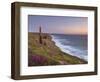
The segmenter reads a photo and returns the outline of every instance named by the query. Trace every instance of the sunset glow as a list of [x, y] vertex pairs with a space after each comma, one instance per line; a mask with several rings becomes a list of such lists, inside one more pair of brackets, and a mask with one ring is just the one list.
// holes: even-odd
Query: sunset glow
[[[67, 28], [64, 30], [64, 34], [77, 34], [80, 35], [78, 34], [86, 35], [87, 33], [87, 29], [84, 27], [79, 28], [81, 27], [69, 27], [71, 28]], [[76, 29], [73, 29], [74, 28]]]
[[29, 15], [28, 18], [28, 26], [29, 24], [28, 31], [31, 32], [38, 32], [38, 29], [40, 25], [42, 27], [42, 31], [45, 33], [51, 33], [66, 34], [74, 34], [83, 35], [87, 35], [88, 29], [88, 18], [86, 17], [76, 17], [62, 16], [43, 16], [39, 15], [41, 16], [37, 15], [36, 16], [34, 15]]

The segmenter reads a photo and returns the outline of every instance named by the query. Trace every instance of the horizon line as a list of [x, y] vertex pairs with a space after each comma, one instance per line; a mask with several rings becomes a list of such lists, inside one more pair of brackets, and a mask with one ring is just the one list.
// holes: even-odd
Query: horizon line
[[[50, 33], [44, 32], [42, 33], [51, 34], [61, 34], [72, 35], [89, 35], [87, 34], [73, 34], [61, 33]], [[38, 32], [34, 32], [30, 31], [31, 33], [40, 33]], [[28, 32], [29, 32], [29, 31], [28, 31]]]

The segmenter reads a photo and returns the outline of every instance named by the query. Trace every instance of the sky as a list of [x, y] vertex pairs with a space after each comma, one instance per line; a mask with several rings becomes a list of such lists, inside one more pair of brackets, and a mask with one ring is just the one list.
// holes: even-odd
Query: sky
[[73, 34], [76, 35], [74, 34], [79, 35], [87, 35], [88, 27], [88, 18], [86, 17], [77, 17], [63, 16], [50, 16], [36, 15], [29, 15], [28, 18], [28, 31], [31, 32], [39, 32], [39, 27], [41, 26], [43, 34], [44, 33], [50, 33], [65, 34]]

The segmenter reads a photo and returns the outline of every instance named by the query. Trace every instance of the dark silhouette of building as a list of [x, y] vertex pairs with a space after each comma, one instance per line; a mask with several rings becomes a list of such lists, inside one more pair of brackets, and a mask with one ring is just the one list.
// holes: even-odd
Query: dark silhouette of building
[[42, 30], [40, 25], [39, 30], [39, 43], [42, 44], [43, 43], [42, 40]]

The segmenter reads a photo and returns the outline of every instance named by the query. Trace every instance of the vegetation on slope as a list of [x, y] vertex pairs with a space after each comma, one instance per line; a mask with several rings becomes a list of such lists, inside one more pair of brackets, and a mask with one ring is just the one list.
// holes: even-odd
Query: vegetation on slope
[[40, 66], [55, 65], [60, 65], [75, 64], [83, 64], [87, 63], [87, 62], [81, 59], [74, 56], [72, 56], [61, 51], [55, 44], [52, 40], [51, 36], [48, 34], [42, 34], [42, 38], [43, 42], [42, 45], [39, 41], [39, 34], [37, 33], [33, 33], [29, 32], [28, 35], [28, 65], [31, 66]]

